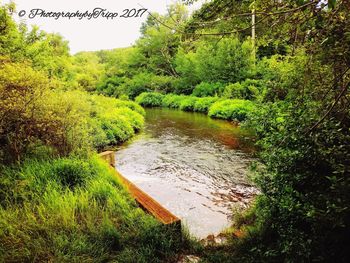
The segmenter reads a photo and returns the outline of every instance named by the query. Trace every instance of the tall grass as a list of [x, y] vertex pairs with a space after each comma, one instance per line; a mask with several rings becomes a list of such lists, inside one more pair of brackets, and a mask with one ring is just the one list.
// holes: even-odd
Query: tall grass
[[0, 260], [6, 262], [40, 262], [44, 261], [65, 262], [153, 262], [171, 261], [175, 255], [179, 246], [178, 240], [174, 236], [171, 229], [166, 229], [136, 206], [117, 178], [106, 165], [96, 157], [91, 157], [83, 160], [68, 158], [45, 161], [28, 160], [20, 167], [0, 167]]

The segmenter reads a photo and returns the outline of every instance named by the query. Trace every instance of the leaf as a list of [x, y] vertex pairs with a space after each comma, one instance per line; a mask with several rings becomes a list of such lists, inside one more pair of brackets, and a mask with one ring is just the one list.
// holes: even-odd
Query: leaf
[[328, 4], [329, 8], [333, 9], [335, 7], [336, 1], [337, 0], [328, 0]]

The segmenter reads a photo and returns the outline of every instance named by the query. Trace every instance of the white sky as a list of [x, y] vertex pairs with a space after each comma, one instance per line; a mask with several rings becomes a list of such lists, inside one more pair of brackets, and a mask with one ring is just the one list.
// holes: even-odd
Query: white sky
[[[24, 10], [28, 13], [21, 20], [17, 14], [13, 15], [17, 21], [21, 21], [25, 20], [28, 25], [35, 24], [47, 32], [54, 32], [59, 33], [69, 41], [72, 54], [81, 51], [94, 51], [104, 49], [111, 49], [119, 47], [126, 47], [132, 45], [140, 35], [139, 31], [141, 24], [145, 21], [147, 14], [140, 18], [129, 18], [127, 19], [118, 17], [113, 20], [102, 18], [88, 20], [84, 19], [80, 20], [76, 18], [69, 19], [67, 18], [61, 18], [57, 20], [53, 18], [39, 18], [29, 19], [28, 14], [32, 9], [39, 8], [48, 11], [66, 11], [75, 12], [78, 10], [82, 12], [91, 11], [97, 7], [105, 8], [109, 11], [121, 14], [124, 9], [141, 8], [138, 4], [140, 4], [151, 12], [166, 13], [167, 6], [174, 2], [174, 0], [129, 0], [125, 1], [117, 0], [15, 0], [17, 7], [17, 12]], [[201, 1], [189, 9], [194, 9], [200, 6]], [[10, 2], [10, 0], [0, 0], [0, 4]]]

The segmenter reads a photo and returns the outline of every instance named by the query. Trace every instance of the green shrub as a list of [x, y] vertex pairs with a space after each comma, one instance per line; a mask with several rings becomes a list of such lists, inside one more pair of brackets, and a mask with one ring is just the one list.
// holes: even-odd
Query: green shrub
[[195, 104], [197, 102], [198, 98], [196, 97], [188, 97], [186, 98], [185, 98], [181, 101], [180, 106], [180, 110], [185, 111], [192, 111], [193, 113]]
[[172, 77], [166, 76], [160, 76], [149, 73], [143, 72], [133, 76], [131, 79], [126, 79], [125, 83], [120, 86], [120, 89], [132, 99], [135, 99], [139, 95], [144, 92], [160, 91], [161, 92], [168, 92], [172, 91], [172, 87], [174, 80]]
[[205, 97], [203, 98], [198, 98], [198, 99], [195, 103], [194, 107], [194, 111], [198, 112], [207, 113], [208, 113], [209, 109], [211, 106], [213, 104], [219, 99], [215, 97]]
[[25, 155], [29, 153], [29, 149], [35, 143], [48, 145], [55, 149], [59, 154], [64, 155], [70, 152], [77, 146], [83, 148], [82, 144], [77, 145], [78, 140], [71, 140], [71, 132], [69, 135], [69, 130], [74, 129], [79, 136], [81, 130], [78, 123], [70, 122], [72, 115], [70, 109], [64, 113], [51, 106], [51, 100], [55, 99], [55, 95], [50, 89], [50, 82], [46, 75], [33, 69], [28, 63], [3, 63], [0, 57], [0, 140], [1, 144], [0, 151], [0, 161], [11, 163], [16, 161], [19, 162], [23, 160]]
[[216, 82], [218, 83], [213, 83], [201, 82], [201, 83], [197, 85], [193, 91], [192, 95], [195, 96], [199, 97], [203, 97], [216, 96], [221, 94], [224, 88], [224, 86], [222, 83]]
[[126, 107], [138, 113], [143, 116], [147, 115], [146, 114], [145, 111], [141, 106], [136, 103], [132, 101], [118, 100], [113, 99], [115, 107], [119, 108], [120, 107]]
[[158, 107], [162, 106], [162, 101], [164, 97], [164, 95], [160, 93], [158, 93], [152, 92], [154, 93], [149, 92], [145, 92], [136, 97], [135, 101], [139, 104], [145, 107]]
[[105, 132], [109, 141], [108, 145], [109, 144], [117, 144], [125, 141], [132, 137], [134, 134], [134, 130], [132, 126], [125, 116], [119, 115], [116, 114], [116, 111], [112, 112], [109, 112], [105, 113], [101, 116], [102, 122], [102, 128]]
[[130, 124], [135, 132], [137, 132], [141, 130], [144, 124], [144, 117], [142, 116], [138, 113], [128, 108], [119, 108], [115, 110], [115, 116], [119, 116], [124, 117], [126, 121]]
[[251, 85], [247, 85], [249, 82], [242, 84], [238, 82], [237, 83], [231, 84], [225, 87], [223, 94], [224, 98], [235, 99], [242, 99], [249, 100], [256, 99], [259, 93], [259, 91], [255, 86]]
[[143, 127], [145, 111], [141, 106], [134, 102], [115, 99], [97, 95], [90, 95], [84, 92], [73, 91], [73, 92], [63, 92], [60, 97], [65, 100], [65, 103], [69, 105], [73, 105], [75, 114], [72, 121], [79, 122], [83, 130], [86, 130], [87, 136], [86, 140], [95, 148], [99, 150], [103, 149], [106, 145], [118, 144], [127, 140]]
[[186, 96], [177, 95], [171, 94], [169, 94], [164, 97], [162, 102], [162, 106], [170, 108], [174, 108], [175, 109], [179, 108], [182, 101]]
[[227, 100], [219, 101], [215, 103], [210, 107], [208, 115], [211, 117], [223, 119], [230, 120], [244, 121], [246, 118], [249, 112], [250, 112], [254, 109], [254, 105], [251, 101], [234, 99], [236, 100]]
[[90, 165], [87, 162], [75, 159], [63, 159], [58, 162], [55, 162], [53, 166], [53, 172], [56, 176], [57, 180], [64, 186], [66, 186], [72, 189], [78, 186], [82, 186], [90, 179], [96, 176], [91, 169]]

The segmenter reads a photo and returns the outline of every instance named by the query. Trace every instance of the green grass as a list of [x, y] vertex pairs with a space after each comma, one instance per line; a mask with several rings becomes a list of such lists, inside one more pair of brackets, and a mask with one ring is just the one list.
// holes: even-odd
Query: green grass
[[68, 158], [45, 161], [28, 161], [19, 167], [0, 166], [0, 260], [6, 262], [31, 262], [35, 261], [76, 262], [168, 262], [174, 258], [179, 248], [179, 244], [171, 229], [166, 229], [150, 216], [139, 209], [119, 181], [105, 164], [95, 156], [84, 160], [72, 158]]

